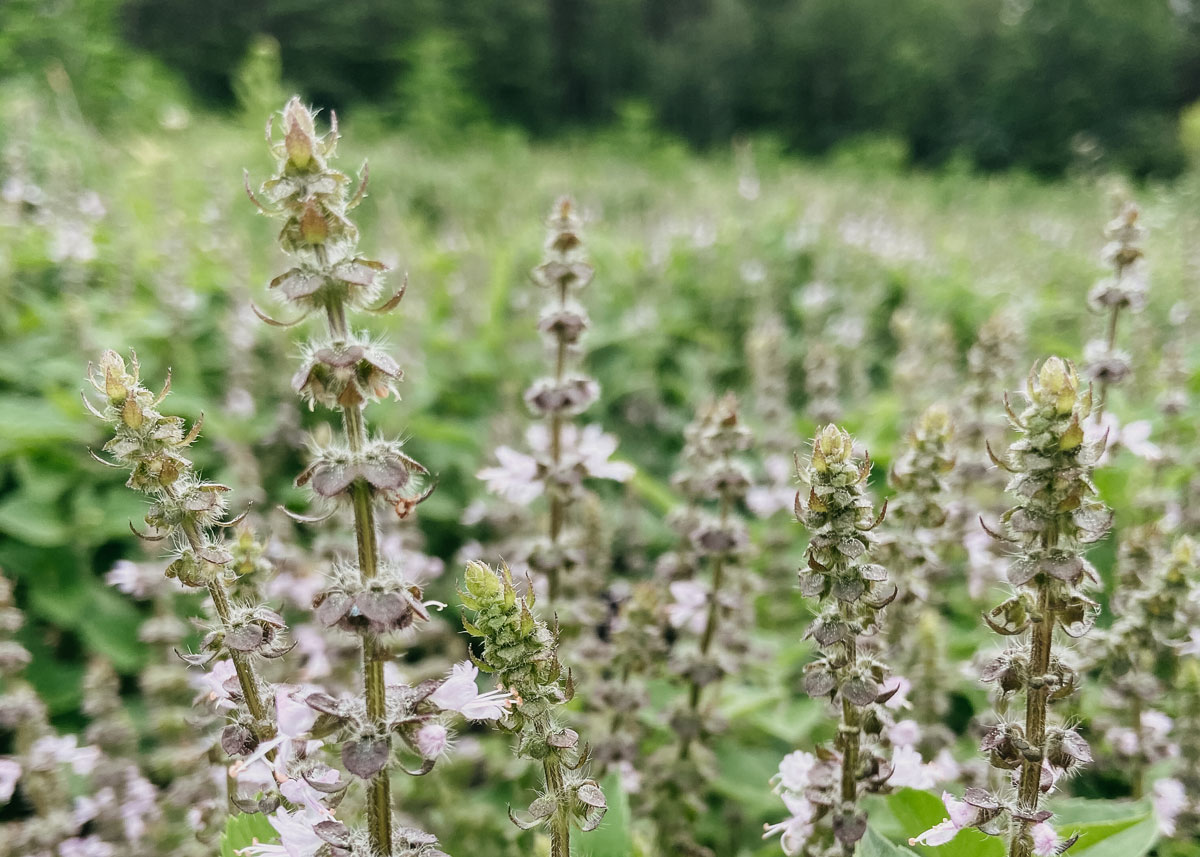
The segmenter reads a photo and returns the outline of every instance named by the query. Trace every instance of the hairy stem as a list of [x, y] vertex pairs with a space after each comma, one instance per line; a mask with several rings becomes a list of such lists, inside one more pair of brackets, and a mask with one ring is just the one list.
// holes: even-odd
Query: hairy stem
[[[552, 546], [557, 546], [565, 520], [565, 502], [556, 489], [549, 492], [549, 538]], [[561, 414], [555, 410], [550, 417], [550, 451], [554, 473], [558, 472], [562, 456], [562, 440], [563, 422]], [[559, 332], [557, 336], [555, 364], [555, 382], [561, 385], [565, 372], [567, 353], [567, 342], [563, 333]], [[554, 565], [548, 570], [548, 591], [552, 604], [559, 595], [560, 580], [559, 567]], [[565, 286], [560, 286], [559, 295], [560, 307], [565, 306], [566, 300]]]
[[[842, 752], [840, 797], [843, 810], [854, 808], [857, 802], [859, 757], [861, 730], [860, 713], [857, 707], [842, 696], [842, 717], [838, 732], [838, 743]], [[848, 670], [853, 671], [857, 661], [857, 646], [855, 637], [851, 637], [844, 642]], [[842, 846], [845, 854], [849, 857], [854, 853], [855, 844], [843, 842]]]
[[[231, 649], [227, 649], [233, 663], [247, 707], [255, 722], [255, 731], [259, 741], [273, 737], [274, 731], [266, 712], [266, 708], [259, 692], [259, 682], [252, 662], [247, 654]], [[232, 628], [232, 607], [222, 581], [215, 579], [208, 583], [207, 587], [223, 629], [227, 632]], [[198, 551], [204, 548], [207, 541], [191, 521], [183, 522], [182, 529], [192, 549]], [[274, 751], [270, 751], [269, 756], [274, 759]]]
[[[1022, 766], [1018, 789], [1018, 805], [1026, 813], [1031, 815], [1037, 812], [1039, 802], [1043, 760], [1045, 756], [1045, 738], [1049, 689], [1045, 680], [1050, 664], [1055, 616], [1051, 601], [1051, 582], [1044, 578], [1039, 589], [1038, 613], [1031, 630], [1030, 674], [1026, 697], [1025, 738], [1037, 758], [1026, 758]], [[1030, 850], [1027, 832], [1031, 824], [1028, 820], [1015, 823], [1010, 846], [1010, 857], [1029, 857]]]
[[[354, 519], [359, 573], [364, 582], [376, 576], [378, 569], [378, 537], [369, 485], [361, 478], [353, 483], [350, 489]], [[389, 768], [386, 764], [368, 783], [368, 828], [373, 850], [384, 856], [392, 854], [391, 792]], [[363, 678], [367, 715], [381, 734], [384, 730], [386, 717], [386, 692], [382, 654], [375, 635], [365, 632], [361, 635]], [[343, 428], [347, 444], [352, 453], [361, 451], [367, 439], [366, 427], [361, 407], [357, 404], [342, 405]], [[331, 335], [344, 338], [347, 331], [345, 307], [339, 302], [333, 302], [326, 311]]]
[[[542, 760], [543, 767], [545, 794], [555, 797], [555, 810], [549, 819], [551, 839], [550, 857], [570, 857], [570, 821], [562, 764], [556, 753], [551, 753]], [[538, 733], [544, 736], [548, 730], [544, 724], [538, 726]]]

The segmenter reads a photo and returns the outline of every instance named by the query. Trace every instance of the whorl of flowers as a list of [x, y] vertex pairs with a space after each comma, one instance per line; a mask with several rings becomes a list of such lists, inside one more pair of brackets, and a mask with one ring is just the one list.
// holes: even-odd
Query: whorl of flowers
[[[927, 409], [913, 425], [907, 435], [904, 448], [889, 470], [889, 483], [897, 494], [888, 504], [892, 511], [886, 533], [881, 533], [881, 560], [903, 581], [901, 603], [927, 602], [931, 599], [933, 578], [945, 564], [944, 545], [939, 544], [939, 528], [948, 520], [948, 478], [955, 465], [955, 457], [951, 447], [954, 429], [948, 410], [935, 404]], [[908, 621], [896, 621], [895, 615], [891, 624], [894, 630], [908, 626]]]
[[[875, 539], [871, 532], [883, 519], [885, 508], [876, 513], [865, 489], [872, 463], [855, 458], [851, 436], [832, 423], [817, 431], [808, 467], [796, 466], [804, 487], [796, 494], [795, 514], [811, 535], [800, 576], [801, 593], [820, 602], [821, 607], [806, 634], [820, 646], [820, 656], [805, 668], [805, 689], [813, 698], [825, 697], [840, 707], [838, 735], [831, 749], [823, 749], [808, 777], [804, 798], [812, 807], [807, 813], [812, 824], [809, 844], [804, 846], [810, 854], [841, 853], [850, 856], [866, 830], [866, 815], [859, 801], [861, 793], [883, 790], [894, 768], [884, 754], [880, 739], [890, 721], [884, 705], [899, 687], [887, 684], [889, 667], [866, 648], [867, 639], [879, 631], [883, 610], [898, 594], [885, 568], [868, 560]], [[814, 824], [827, 816], [830, 822], [828, 832]], [[834, 843], [826, 841], [831, 831]]]
[[498, 573], [483, 563], [473, 562], [467, 565], [464, 588], [459, 594], [470, 617], [463, 620], [466, 631], [482, 640], [482, 652], [475, 662], [481, 669], [494, 675], [499, 686], [510, 692], [515, 700], [499, 723], [517, 736], [516, 755], [542, 763], [543, 793], [528, 806], [528, 820], [509, 812], [512, 821], [522, 829], [546, 826], [551, 834], [550, 857], [569, 857], [572, 827], [588, 832], [597, 827], [608, 809], [603, 791], [583, 770], [589, 758], [577, 732], [560, 724], [560, 711], [575, 693], [571, 674], [559, 663], [557, 631], [534, 616], [532, 588], [525, 596], [518, 594], [506, 565]]
[[1121, 559], [1127, 565], [1145, 553], [1141, 575], [1117, 582], [1126, 597], [1112, 603], [1118, 618], [1100, 637], [1094, 653], [1108, 696], [1108, 705], [1118, 715], [1118, 722], [1105, 732], [1108, 743], [1129, 775], [1134, 796], [1141, 797], [1145, 770], [1171, 753], [1172, 746], [1165, 739], [1171, 721], [1156, 708], [1155, 701], [1163, 699], [1165, 689], [1157, 673], [1162, 662], [1177, 659], [1177, 650], [1187, 645], [1184, 640], [1200, 594], [1196, 581], [1198, 555], [1195, 543], [1186, 536], [1180, 537], [1166, 557], [1153, 549], [1158, 542], [1152, 527], [1132, 528], [1133, 546], [1122, 546]]
[[1092, 341], [1086, 347], [1087, 373], [1097, 384], [1096, 418], [1100, 417], [1106, 404], [1108, 387], [1124, 382], [1131, 370], [1129, 354], [1116, 348], [1119, 317], [1122, 311], [1138, 312], [1145, 306], [1146, 280], [1142, 264], [1143, 256], [1142, 244], [1146, 232], [1139, 222], [1140, 209], [1131, 202], [1125, 202], [1116, 218], [1105, 229], [1106, 243], [1102, 252], [1102, 261], [1112, 269], [1112, 275], [1098, 282], [1089, 293], [1088, 300], [1092, 310], [1108, 315], [1105, 339]]
[[1092, 760], [1090, 747], [1074, 728], [1048, 722], [1048, 704], [1070, 698], [1077, 688], [1078, 676], [1061, 651], [1053, 649], [1056, 628], [1073, 637], [1083, 636], [1093, 625], [1100, 607], [1084, 591], [1099, 578], [1083, 554], [1085, 546], [1103, 537], [1110, 525], [1110, 514], [1097, 498], [1091, 475], [1093, 466], [1103, 452], [1104, 440], [1085, 441], [1083, 424], [1092, 410], [1091, 392], [1082, 390], [1073, 364], [1052, 356], [1031, 371], [1026, 388], [1027, 406], [1019, 416], [1009, 409], [1010, 422], [1020, 434], [1003, 459], [992, 456], [995, 463], [1012, 475], [1007, 489], [1015, 504], [1003, 514], [1004, 539], [1016, 553], [1007, 572], [1015, 593], [984, 616], [987, 625], [1002, 636], [1019, 638], [983, 669], [981, 680], [997, 684], [997, 711], [1003, 715], [1013, 694], [1025, 695], [1025, 722], [1003, 720], [988, 730], [981, 744], [993, 767], [1010, 772], [1017, 793], [994, 793], [970, 788], [964, 800], [972, 812], [970, 824], [994, 835], [1007, 835], [1009, 857], [1030, 857], [1051, 814], [1038, 806], [1042, 795], [1051, 790], [1059, 777]]
[[964, 397], [965, 415], [956, 421], [956, 433], [959, 446], [966, 453], [958, 466], [964, 489], [977, 481], [986, 474], [987, 460], [984, 451], [985, 442], [1001, 434], [1004, 426], [1003, 415], [997, 415], [994, 405], [996, 389], [1006, 389], [1015, 379], [1023, 344], [1020, 321], [1009, 311], [1001, 310], [989, 317], [979, 328], [975, 341], [967, 352], [967, 370]]
[[1179, 748], [1178, 772], [1176, 778], [1159, 780], [1155, 785], [1154, 804], [1163, 835], [1194, 839], [1200, 835], [1200, 660], [1193, 656], [1184, 659], [1176, 682], [1178, 707], [1172, 735]]
[[[335, 853], [385, 855], [436, 854], [432, 835], [393, 825], [390, 774], [394, 764], [394, 738], [418, 753], [422, 760], [418, 773], [427, 772], [437, 755], [424, 752], [433, 742], [417, 738], [423, 726], [433, 723], [436, 708], [429, 699], [437, 684], [386, 686], [387, 635], [428, 618], [419, 587], [400, 563], [381, 555], [376, 515], [378, 506], [392, 507], [402, 519], [433, 492], [427, 469], [404, 452], [401, 440], [370, 436], [363, 414], [366, 404], [392, 396], [403, 372], [377, 340], [351, 327], [347, 311], [354, 309], [386, 314], [400, 304], [407, 283], [375, 307], [385, 265], [358, 255], [358, 229], [348, 215], [365, 197], [367, 174], [365, 165], [353, 194], [349, 177], [330, 166], [339, 138], [335, 116], [326, 134], [317, 134], [314, 112], [293, 97], [280, 112], [282, 137], [274, 135], [274, 117], [267, 123], [267, 141], [277, 161], [277, 173], [263, 183], [257, 196], [247, 184], [247, 192], [261, 212], [280, 221], [279, 245], [294, 265], [271, 281], [270, 288], [300, 312], [295, 322], [279, 323], [255, 310], [269, 324], [289, 326], [316, 310], [326, 318], [325, 332], [308, 342], [292, 386], [307, 404], [339, 411], [344, 432], [340, 441], [311, 441], [312, 461], [295, 480], [320, 500], [342, 501], [353, 509], [357, 558], [339, 562], [326, 587], [314, 600], [318, 621], [358, 635], [362, 650], [364, 696], [351, 702], [311, 693], [305, 698], [320, 733], [338, 735], [345, 767], [367, 782], [367, 831], [364, 836], [340, 825], [316, 830]], [[303, 523], [321, 520], [294, 516]]]

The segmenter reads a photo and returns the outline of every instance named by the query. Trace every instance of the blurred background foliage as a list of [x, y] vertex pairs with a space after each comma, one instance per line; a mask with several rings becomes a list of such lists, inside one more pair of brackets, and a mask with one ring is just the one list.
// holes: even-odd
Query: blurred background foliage
[[[79, 678], [88, 652], [101, 652], [130, 677], [148, 655], [136, 638], [140, 609], [102, 582], [115, 560], [141, 551], [126, 524], [144, 511], [121, 477], [87, 457], [103, 436], [78, 401], [85, 365], [105, 348], [136, 348], [148, 381], [174, 371], [173, 413], [208, 416], [197, 454], [207, 476], [236, 486], [238, 501], [299, 504], [291, 477], [302, 468], [304, 433], [315, 425], [290, 392], [291, 338], [263, 328], [248, 309], [280, 266], [269, 222], [257, 217], [242, 190], [243, 167], [257, 184], [270, 168], [260, 128], [289, 92], [345, 113], [344, 170], [371, 158], [371, 195], [361, 210], [365, 252], [408, 274], [411, 286], [397, 320], [381, 325], [405, 368], [404, 401], [370, 415], [440, 476], [439, 489], [418, 515], [431, 553], [449, 559], [464, 540], [461, 511], [483, 492], [473, 474], [526, 424], [519, 393], [543, 368], [528, 270], [540, 259], [544, 212], [563, 191], [579, 199], [598, 276], [586, 297], [594, 324], [587, 364], [604, 391], [593, 417], [621, 437], [621, 453], [638, 466], [631, 525], [615, 532], [651, 555], [671, 540], [661, 516], [674, 497], [667, 481], [686, 421], [710, 392], [749, 389], [746, 334], [764, 315], [778, 314], [789, 332], [783, 354], [797, 447], [815, 428], [805, 412], [804, 357], [814, 331], [851, 355], [869, 385], [848, 402], [844, 424], [869, 446], [882, 474], [915, 408], [891, 387], [899, 344], [889, 324], [898, 307], [949, 322], [957, 349], [950, 371], [960, 374], [979, 325], [1003, 305], [1023, 317], [1031, 355], [1054, 351], [1076, 358], [1097, 324], [1083, 301], [1095, 278], [1115, 169], [1139, 178], [1153, 272], [1150, 307], [1134, 321], [1134, 364], [1152, 374], [1171, 308], [1195, 291], [1198, 184], [1188, 165], [1200, 151], [1200, 113], [1186, 108], [1200, 93], [1200, 15], [1187, 3], [1116, 0], [480, 0], [469, 2], [86, 0], [5, 0], [0, 6], [0, 557], [31, 619], [21, 638], [38, 660], [30, 675], [66, 726], [78, 717]], [[821, 725], [820, 708], [799, 694], [799, 669], [809, 650], [788, 632], [739, 709], [739, 731], [720, 749], [726, 785], [759, 824], [776, 810], [765, 784], [780, 756]], [[1122, 458], [1099, 476], [1120, 523], [1148, 477]], [[1117, 405], [1124, 418], [1151, 416], [1154, 385], [1149, 376], [1128, 387], [1147, 394]], [[967, 658], [980, 642], [976, 614], [949, 638], [953, 656]], [[800, 595], [771, 609], [777, 631], [805, 613]], [[840, 315], [862, 326], [854, 342], [823, 321]], [[828, 284], [833, 305], [812, 303], [812, 283]], [[1107, 572], [1113, 548], [1103, 545], [1095, 559]]]
[[[7, 0], [1, 11], [0, 61], [6, 70], [42, 70], [49, 57], [60, 60], [89, 116], [127, 120], [121, 107], [146, 84], [141, 70], [153, 56], [207, 106], [227, 108], [235, 102], [238, 67], [263, 35], [278, 42], [284, 79], [315, 102], [345, 111], [367, 110], [387, 121], [424, 127], [434, 118], [455, 131], [490, 124], [538, 136], [555, 136], [610, 126], [631, 112], [646, 111], [656, 125], [697, 146], [721, 145], [737, 133], [772, 134], [789, 150], [816, 155], [862, 134], [890, 136], [920, 165], [962, 159], [985, 170], [1019, 166], [1043, 174], [1058, 174], [1075, 164], [1100, 160], [1137, 173], [1175, 174], [1185, 163], [1177, 127], [1180, 112], [1200, 96], [1200, 12], [1190, 0], [554, 0], [407, 0], [261, 0], [251, 4], [230, 0]], [[420, 104], [439, 104], [433, 117]]]

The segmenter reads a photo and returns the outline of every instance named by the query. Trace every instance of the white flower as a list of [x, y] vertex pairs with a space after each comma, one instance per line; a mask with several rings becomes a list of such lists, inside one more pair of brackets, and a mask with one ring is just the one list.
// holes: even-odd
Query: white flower
[[105, 576], [105, 581], [123, 593], [139, 599], [144, 598], [149, 588], [147, 579], [138, 565], [128, 560], [119, 560]]
[[920, 741], [921, 729], [918, 723], [912, 719], [906, 719], [897, 722], [888, 729], [888, 740], [895, 746], [915, 745]]
[[126, 780], [124, 797], [121, 806], [121, 814], [126, 840], [132, 843], [138, 843], [147, 831], [147, 819], [157, 818], [160, 813], [157, 788], [148, 780], [142, 776], [136, 766], [131, 765], [126, 768], [125, 776]]
[[1200, 628], [1194, 628], [1189, 631], [1189, 637], [1188, 641], [1179, 646], [1177, 650], [1180, 655], [1185, 655], [1200, 656]]
[[430, 723], [423, 726], [415, 735], [415, 744], [422, 758], [429, 760], [435, 759], [444, 753], [449, 745], [449, 733], [445, 726], [439, 723]]
[[961, 774], [961, 767], [949, 749], [943, 748], [934, 760], [928, 763], [928, 768], [937, 783], [958, 781]]
[[15, 786], [22, 774], [22, 767], [16, 760], [8, 758], [0, 758], [0, 804], [7, 803], [11, 798], [15, 790]]
[[98, 748], [88, 746], [78, 747], [78, 738], [74, 734], [65, 736], [46, 736], [35, 741], [29, 751], [30, 767], [36, 769], [43, 770], [58, 764], [69, 764], [76, 774], [86, 775], [91, 773], [99, 759], [100, 753]]
[[58, 857], [114, 857], [116, 850], [112, 845], [103, 841], [93, 834], [85, 838], [76, 837], [65, 840], [58, 845]]
[[922, 844], [929, 846], [938, 846], [951, 841], [961, 829], [974, 825], [979, 818], [978, 809], [954, 798], [949, 792], [943, 792], [942, 799], [949, 817], [928, 830], [909, 840], [910, 845]]
[[792, 484], [791, 463], [784, 456], [774, 455], [766, 458], [763, 463], [768, 478], [766, 484], [753, 486], [747, 492], [745, 500], [748, 508], [759, 518], [767, 518], [779, 511], [793, 508], [796, 491]]
[[1176, 829], [1176, 819], [1179, 814], [1188, 804], [1187, 794], [1183, 785], [1180, 781], [1172, 778], [1164, 778], [1155, 782], [1151, 798], [1161, 834], [1168, 837], [1174, 836]]
[[211, 670], [201, 675], [193, 677], [192, 684], [200, 690], [200, 695], [196, 698], [196, 702], [206, 700], [212, 703], [217, 710], [231, 710], [235, 708], [230, 692], [226, 687], [227, 683], [236, 676], [236, 668], [232, 660], [224, 659], [213, 662]]
[[301, 678], [307, 681], [315, 680], [328, 676], [332, 670], [332, 665], [328, 656], [328, 647], [325, 637], [313, 625], [298, 625], [291, 634], [297, 651], [303, 660], [300, 667]]
[[268, 819], [273, 828], [280, 834], [280, 844], [255, 844], [235, 852], [244, 857], [314, 857], [325, 843], [313, 830], [313, 826], [302, 812], [289, 813], [281, 806]]
[[329, 796], [310, 785], [310, 781], [325, 784], [337, 783], [339, 776], [337, 770], [331, 768], [320, 773], [309, 774], [306, 778], [297, 778], [287, 779], [279, 785], [280, 792], [288, 801], [304, 810], [307, 820], [313, 824], [334, 818], [333, 812], [322, 803]]
[[778, 773], [772, 779], [778, 789], [796, 792], [801, 792], [808, 786], [810, 774], [817, 764], [817, 759], [815, 755], [801, 751], [794, 751], [783, 758], [780, 764]]
[[494, 691], [479, 693], [476, 684], [478, 669], [468, 660], [455, 665], [451, 670], [448, 677], [429, 698], [435, 705], [444, 710], [457, 712], [472, 720], [495, 719], [500, 718], [511, 703], [512, 694], [508, 692]]
[[774, 825], [764, 825], [764, 839], [777, 834], [781, 834], [781, 846], [784, 854], [793, 857], [799, 853], [804, 844], [813, 833], [813, 819], [815, 812], [813, 805], [800, 795], [784, 792], [781, 796], [790, 814], [789, 818]]
[[488, 491], [519, 506], [526, 506], [543, 493], [544, 487], [538, 479], [538, 465], [536, 460], [507, 446], [502, 446], [495, 449], [499, 466], [484, 468], [477, 473], [477, 477], [485, 482]]
[[936, 781], [932, 770], [924, 762], [919, 752], [913, 746], [901, 746], [894, 750], [892, 760], [893, 772], [888, 781], [889, 785], [895, 787], [906, 787], [921, 790], [927, 790], [935, 787]]
[[1034, 854], [1038, 857], [1053, 857], [1057, 852], [1059, 841], [1057, 834], [1047, 822], [1041, 822], [1034, 825], [1030, 831], [1034, 845]]
[[[594, 478], [605, 479], [621, 482], [628, 481], [636, 472], [634, 467], [626, 462], [615, 462], [609, 460], [617, 448], [618, 443], [615, 436], [604, 433], [599, 425], [592, 424], [585, 427], [574, 445], [575, 452], [587, 474]], [[564, 434], [571, 434], [572, 426], [568, 426]]]
[[694, 634], [702, 633], [706, 624], [708, 601], [708, 590], [702, 585], [693, 581], [684, 580], [671, 582], [668, 589], [673, 600], [667, 607], [667, 618], [673, 628], [686, 628]]
[[250, 756], [231, 765], [230, 772], [235, 778], [241, 778], [255, 762], [264, 761], [271, 750], [276, 751], [273, 770], [277, 782], [284, 782], [287, 778], [287, 765], [300, 747], [308, 750], [321, 745], [319, 741], [308, 741], [304, 737], [316, 722], [317, 713], [301, 700], [297, 699], [299, 688], [288, 685], [278, 685], [275, 691], [276, 736], [270, 740], [261, 742]]

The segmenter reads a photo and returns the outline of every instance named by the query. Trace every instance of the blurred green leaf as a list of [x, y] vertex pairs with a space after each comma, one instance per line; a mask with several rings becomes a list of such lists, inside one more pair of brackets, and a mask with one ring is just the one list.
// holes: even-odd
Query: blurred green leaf
[[279, 837], [265, 815], [257, 814], [237, 814], [229, 817], [220, 844], [219, 857], [237, 857], [237, 852], [257, 843], [265, 844], [277, 842]]
[[914, 852], [904, 847], [892, 843], [872, 827], [868, 827], [866, 834], [858, 845], [855, 853], [856, 857], [915, 857]]

